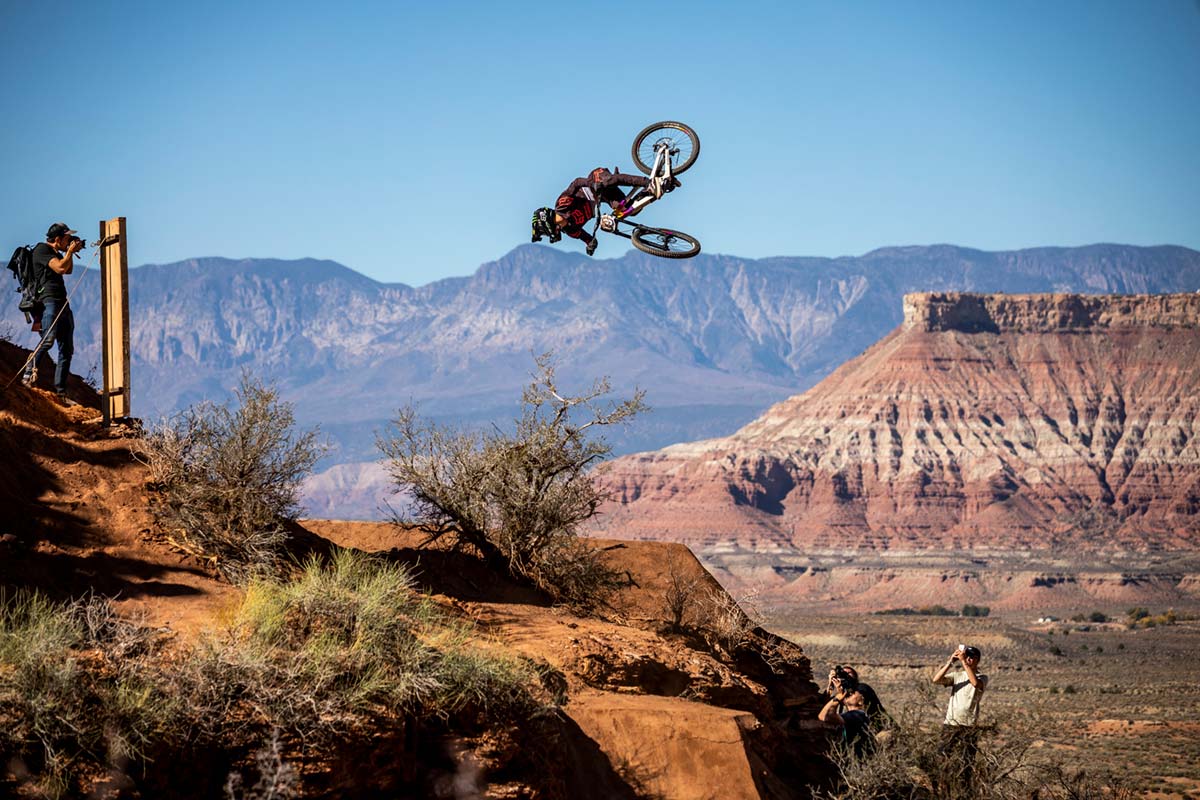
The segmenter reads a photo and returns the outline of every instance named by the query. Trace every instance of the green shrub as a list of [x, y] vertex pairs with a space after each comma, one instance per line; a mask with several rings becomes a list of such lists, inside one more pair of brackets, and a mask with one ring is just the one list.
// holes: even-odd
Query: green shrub
[[299, 485], [321, 454], [316, 431], [295, 433], [292, 406], [280, 400], [277, 392], [244, 373], [234, 403], [223, 405], [208, 402], [197, 404], [145, 436], [138, 454], [150, 468], [152, 479], [160, 494], [154, 509], [158, 521], [174, 534], [177, 546], [208, 562], [228, 579], [242, 583], [259, 572], [272, 572], [279, 567], [286, 538], [286, 523], [297, 518]]
[[966, 617], [987, 617], [990, 613], [990, 607], [986, 606], [979, 606], [971, 604], [963, 605], [961, 616]]
[[1174, 625], [1179, 619], [1174, 609], [1169, 609], [1162, 614], [1154, 615], [1144, 608], [1130, 609], [1126, 624], [1128, 628], [1153, 628], [1163, 625]]
[[1089, 621], [1096, 623], [1105, 623], [1109, 621], [1109, 617], [1102, 612], [1097, 610], [1092, 612], [1089, 617]]
[[512, 434], [494, 430], [483, 432], [458, 431], [420, 420], [412, 406], [400, 411], [389, 435], [378, 440], [397, 490], [411, 492], [415, 523], [434, 540], [441, 538], [476, 550], [493, 567], [541, 588], [556, 601], [584, 607], [600, 604], [617, 584], [616, 576], [605, 567], [597, 549], [577, 535], [578, 526], [593, 515], [606, 496], [590, 469], [610, 454], [611, 446], [592, 436], [599, 427], [625, 422], [645, 408], [640, 391], [626, 401], [601, 406], [599, 401], [611, 390], [606, 380], [597, 381], [589, 392], [575, 397], [559, 390], [549, 354], [537, 358], [538, 373], [523, 394], [523, 410]]
[[[211, 737], [226, 735], [229, 719], [242, 719], [246, 727], [264, 730], [275, 728], [309, 742], [334, 740], [370, 720], [386, 726], [405, 719], [462, 714], [486, 718], [530, 717], [542, 707], [533, 694], [536, 676], [526, 663], [482, 647], [472, 628], [443, 612], [429, 597], [414, 591], [412, 578], [404, 567], [350, 551], [338, 550], [327, 565], [310, 558], [295, 581], [286, 582], [262, 577], [252, 580], [228, 630], [209, 638], [195, 650], [180, 676], [179, 694], [193, 697], [193, 725]], [[249, 713], [229, 714], [235, 707]]]
[[140, 758], [147, 747], [165, 735], [168, 703], [140, 668], [139, 656], [148, 638], [141, 629], [121, 621], [106, 600], [94, 599], [59, 605], [34, 592], [0, 596], [0, 748], [6, 757], [23, 763], [42, 793], [55, 798], [71, 790], [81, 772]]

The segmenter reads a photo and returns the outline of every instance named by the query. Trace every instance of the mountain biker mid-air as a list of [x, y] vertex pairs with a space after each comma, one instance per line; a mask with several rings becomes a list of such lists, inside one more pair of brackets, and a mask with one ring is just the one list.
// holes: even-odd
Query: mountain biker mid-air
[[596, 238], [582, 227], [595, 215], [597, 202], [606, 202], [617, 217], [634, 216], [641, 209], [626, 202], [626, 193], [619, 187], [624, 186], [637, 188], [648, 187], [656, 198], [678, 186], [678, 180], [673, 178], [667, 181], [610, 171], [599, 166], [586, 176], [578, 178], [571, 183], [558, 198], [554, 208], [544, 207], [535, 210], [532, 219], [532, 241], [537, 242], [547, 235], [552, 243], [561, 240], [561, 233], [583, 241], [588, 255], [593, 255], [598, 245]]

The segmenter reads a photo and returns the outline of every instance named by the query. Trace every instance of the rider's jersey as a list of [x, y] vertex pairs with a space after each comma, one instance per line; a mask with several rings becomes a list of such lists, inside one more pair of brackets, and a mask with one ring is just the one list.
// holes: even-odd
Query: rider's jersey
[[561, 231], [588, 244], [594, 237], [582, 228], [595, 214], [596, 203], [602, 201], [611, 205], [625, 199], [625, 194], [619, 186], [642, 187], [648, 185], [649, 179], [642, 176], [611, 172], [603, 168], [596, 168], [588, 176], [578, 178], [571, 183], [558, 198], [555, 210], [567, 220]]

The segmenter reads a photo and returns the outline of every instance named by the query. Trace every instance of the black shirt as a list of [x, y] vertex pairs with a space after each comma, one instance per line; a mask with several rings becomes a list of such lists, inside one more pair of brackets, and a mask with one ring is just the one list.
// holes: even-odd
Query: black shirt
[[863, 683], [857, 683], [857, 690], [863, 695], [865, 710], [872, 723], [879, 727], [885, 720], [887, 716], [886, 712], [876, 693], [870, 685]]
[[842, 733], [846, 744], [854, 748], [856, 753], [862, 754], [870, 739], [868, 729], [869, 721], [866, 713], [860, 709], [840, 712], [843, 723]]
[[38, 299], [52, 298], [66, 299], [67, 295], [64, 279], [62, 275], [54, 271], [49, 265], [50, 260], [60, 258], [59, 253], [49, 244], [44, 242], [36, 245], [33, 250], [32, 258], [35, 278], [40, 288]]

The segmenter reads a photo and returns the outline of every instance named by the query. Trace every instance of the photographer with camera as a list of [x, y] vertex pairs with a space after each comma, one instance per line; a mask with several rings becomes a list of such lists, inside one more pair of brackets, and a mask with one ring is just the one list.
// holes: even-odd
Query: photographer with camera
[[862, 755], [871, 740], [868, 728], [870, 723], [864, 696], [860, 690], [856, 675], [839, 665], [831, 669], [825, 692], [832, 697], [818, 713], [818, 719], [840, 731], [843, 743], [853, 748], [857, 754]]
[[846, 678], [853, 682], [864, 701], [864, 707], [873, 729], [879, 730], [887, 725], [890, 719], [877, 694], [870, 685], [859, 680], [858, 672], [854, 667], [847, 665], [836, 665], [829, 675], [830, 680], [835, 677]]
[[38, 359], [57, 341], [58, 347], [58, 358], [55, 372], [54, 389], [63, 405], [76, 405], [66, 395], [67, 383], [73, 351], [74, 321], [63, 276], [71, 274], [74, 268], [74, 255], [85, 247], [86, 243], [63, 222], [50, 225], [44, 243], [40, 243], [33, 249], [32, 260], [38, 287], [36, 297], [44, 306], [42, 317], [42, 336], [26, 366], [22, 381], [25, 386], [32, 386], [36, 380]]
[[978, 722], [980, 700], [989, 683], [988, 676], [977, 672], [982, 653], [976, 647], [959, 644], [947, 661], [935, 673], [931, 679], [934, 684], [950, 687], [951, 693], [943, 728], [942, 754], [956, 761], [956, 771], [964, 786], [970, 787], [977, 752], [979, 731]]

